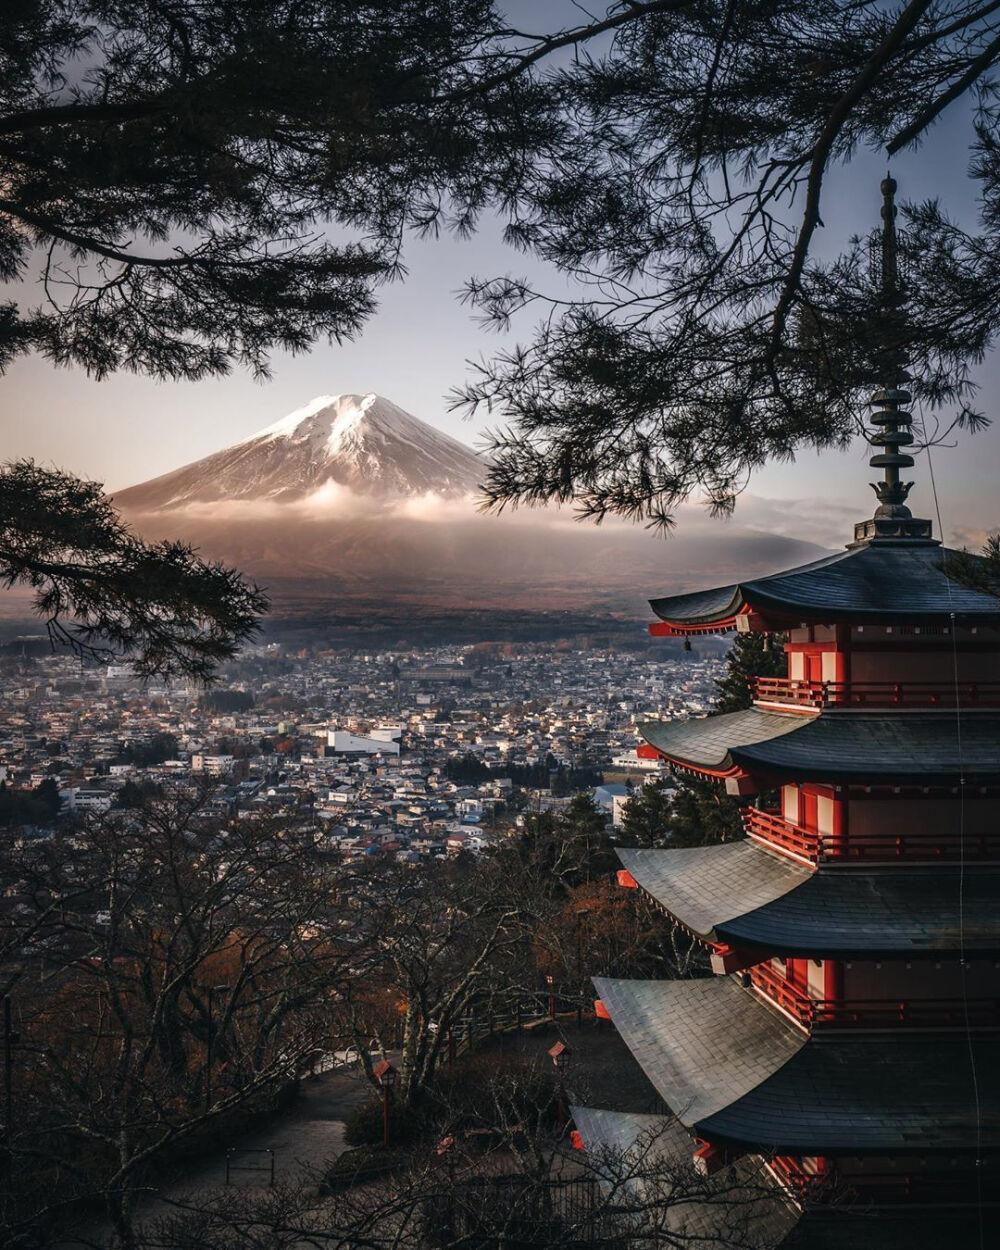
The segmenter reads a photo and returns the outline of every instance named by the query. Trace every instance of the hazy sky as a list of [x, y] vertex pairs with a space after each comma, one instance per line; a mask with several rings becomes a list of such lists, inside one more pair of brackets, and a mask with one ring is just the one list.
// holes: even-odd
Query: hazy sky
[[[29, 456], [121, 489], [240, 440], [322, 393], [377, 391], [418, 416], [475, 446], [486, 422], [469, 423], [446, 411], [445, 394], [469, 374], [468, 361], [495, 350], [504, 340], [480, 327], [455, 295], [469, 274], [525, 273], [545, 277], [541, 266], [503, 247], [496, 222], [488, 222], [473, 240], [411, 241], [407, 248], [408, 279], [382, 292], [380, 308], [358, 341], [338, 347], [318, 346], [309, 356], [273, 358], [273, 380], [261, 385], [245, 374], [194, 383], [169, 384], [123, 374], [97, 384], [78, 370], [56, 369], [39, 358], [20, 359], [0, 382], [4, 457]], [[846, 454], [803, 454], [795, 465], [773, 465], [756, 476], [737, 508], [737, 521], [835, 546], [849, 539], [849, 522], [871, 514], [875, 500], [868, 487], [867, 448], [859, 444]], [[1000, 526], [995, 483], [1000, 466], [1000, 419], [995, 428], [952, 449], [935, 449], [934, 461], [946, 538], [976, 539], [982, 531]], [[974, 189], [966, 178], [968, 133], [962, 105], [956, 105], [924, 147], [892, 162], [902, 198], [917, 200], [940, 194], [951, 213], [971, 222], [975, 211]], [[886, 167], [879, 153], [861, 153], [848, 171], [831, 177], [824, 205], [825, 236], [834, 248], [852, 233], [869, 231], [878, 223], [879, 181]], [[977, 374], [982, 387], [977, 406], [999, 418], [1000, 362], [995, 354]], [[911, 502], [919, 515], [934, 515], [925, 457], [918, 458]], [[548, 14], [564, 6], [516, 4], [524, 12]], [[511, 337], [526, 336], [530, 317]]]

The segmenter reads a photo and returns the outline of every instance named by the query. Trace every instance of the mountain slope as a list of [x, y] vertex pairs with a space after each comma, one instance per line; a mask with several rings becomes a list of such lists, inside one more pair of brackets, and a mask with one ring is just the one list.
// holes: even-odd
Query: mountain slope
[[339, 612], [406, 619], [425, 611], [515, 610], [539, 612], [594, 609], [646, 616], [645, 597], [792, 567], [824, 554], [811, 544], [695, 518], [667, 540], [621, 522], [598, 527], [574, 524], [565, 510], [527, 509], [500, 516], [478, 514], [475, 497], [484, 464], [471, 450], [379, 396], [323, 396], [235, 446], [115, 495], [115, 503], [146, 537], [180, 539], [196, 545], [204, 556], [234, 565], [268, 586], [279, 612], [335, 606]]
[[176, 470], [116, 494], [115, 504], [131, 513], [179, 509], [189, 504], [225, 501], [270, 501], [280, 503], [302, 500], [331, 482], [361, 494], [398, 498], [431, 493], [451, 498], [475, 492], [482, 476], [483, 462], [472, 450], [374, 393], [363, 396], [348, 394], [319, 397], [282, 420], [235, 445]]

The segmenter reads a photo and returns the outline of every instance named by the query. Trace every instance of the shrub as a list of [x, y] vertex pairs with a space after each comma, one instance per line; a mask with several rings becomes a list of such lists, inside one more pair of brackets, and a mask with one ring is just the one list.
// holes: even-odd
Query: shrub
[[391, 1148], [387, 1150], [379, 1146], [365, 1145], [344, 1152], [334, 1161], [327, 1171], [320, 1186], [320, 1192], [325, 1195], [349, 1188], [356, 1184], [379, 1178], [405, 1167], [409, 1161], [405, 1152]]

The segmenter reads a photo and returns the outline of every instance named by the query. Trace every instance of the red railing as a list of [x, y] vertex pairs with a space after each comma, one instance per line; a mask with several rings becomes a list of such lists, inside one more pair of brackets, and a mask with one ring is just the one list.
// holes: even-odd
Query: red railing
[[786, 820], [776, 811], [749, 807], [742, 810], [742, 817], [745, 830], [749, 836], [761, 839], [802, 857], [815, 861], [822, 856], [822, 836], [816, 830], [809, 830]]
[[969, 708], [1000, 706], [1000, 682], [992, 681], [954, 683], [950, 682], [857, 682], [813, 681], [787, 678], [759, 677], [753, 682], [757, 702], [776, 703], [818, 709], [828, 707], [865, 707], [952, 708], [958, 706]]
[[967, 1165], [962, 1170], [936, 1170], [932, 1167], [899, 1172], [879, 1171], [847, 1171], [833, 1161], [822, 1159], [811, 1161], [812, 1167], [805, 1167], [802, 1160], [788, 1156], [774, 1156], [769, 1161], [770, 1167], [796, 1200], [824, 1192], [832, 1199], [884, 1204], [915, 1200], [925, 1203], [975, 1202], [978, 1197], [978, 1179], [975, 1169]]
[[986, 834], [967, 834], [960, 838], [957, 831], [930, 830], [901, 833], [864, 834], [853, 839], [810, 830], [784, 819], [778, 811], [750, 808], [743, 809], [742, 818], [747, 835], [813, 862], [862, 860], [876, 862], [902, 858], [918, 860], [1000, 859], [1000, 830]]
[[881, 999], [845, 1000], [814, 999], [787, 980], [768, 963], [755, 965], [749, 972], [751, 984], [765, 997], [788, 1013], [803, 1027], [809, 1029], [931, 1028], [1000, 1028], [1000, 999], [978, 998], [965, 1001], [958, 999], [920, 999], [898, 1000]]
[[891, 1204], [914, 1201], [932, 1204], [978, 1203], [980, 1199], [980, 1185], [975, 1169], [967, 1165], [963, 1169], [950, 1172], [926, 1170], [915, 1170], [910, 1172], [843, 1173], [836, 1169], [831, 1179], [833, 1192], [843, 1196], [849, 1205], [853, 1199], [863, 1203]]
[[813, 1005], [808, 996], [772, 968], [770, 964], [764, 963], [752, 967], [749, 971], [751, 985], [768, 999], [783, 1009], [805, 1028], [811, 1028], [813, 1020]]
[[1000, 999], [977, 999], [965, 1001], [959, 999], [913, 1000], [817, 1000], [813, 1002], [812, 1027], [849, 1027], [871, 1028], [900, 1025], [917, 1028], [962, 1028], [966, 1026], [980, 1028], [1000, 1026]]

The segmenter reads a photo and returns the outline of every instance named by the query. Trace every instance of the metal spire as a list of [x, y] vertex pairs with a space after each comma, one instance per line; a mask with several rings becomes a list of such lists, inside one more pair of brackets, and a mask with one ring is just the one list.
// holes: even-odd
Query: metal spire
[[879, 318], [882, 342], [880, 355], [883, 387], [868, 401], [873, 410], [870, 420], [877, 429], [868, 440], [877, 450], [869, 462], [871, 467], [883, 470], [883, 480], [871, 484], [880, 503], [873, 518], [855, 526], [855, 542], [883, 539], [905, 539], [926, 541], [931, 539], [931, 522], [913, 518], [905, 502], [913, 483], [900, 481], [900, 469], [914, 467], [914, 457], [899, 449], [913, 445], [912, 416], [907, 407], [913, 397], [904, 387], [911, 379], [906, 370], [906, 321], [901, 283], [894, 197], [897, 185], [890, 175], [881, 182], [883, 201], [881, 213]]

